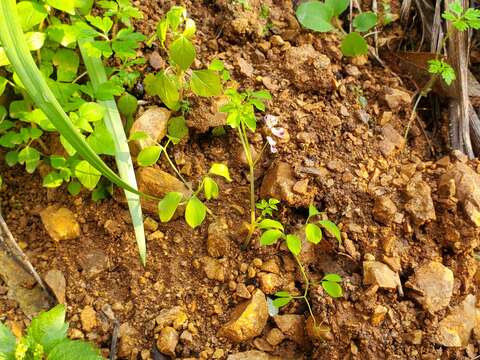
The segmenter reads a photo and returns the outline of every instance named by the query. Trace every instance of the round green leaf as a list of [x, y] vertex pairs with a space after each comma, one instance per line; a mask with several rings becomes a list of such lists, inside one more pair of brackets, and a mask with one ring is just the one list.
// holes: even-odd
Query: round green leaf
[[368, 46], [366, 41], [360, 34], [356, 32], [352, 32], [345, 36], [342, 41], [341, 46], [341, 50], [343, 54], [348, 57], [351, 57], [368, 54]]
[[260, 241], [260, 245], [263, 246], [268, 246], [276, 243], [280, 237], [281, 238], [283, 236], [283, 232], [277, 229], [272, 229], [265, 231], [261, 236]]
[[71, 15], [75, 15], [75, 1], [73, 0], [46, 0], [46, 3], [52, 7], [59, 10], [69, 13]]
[[97, 103], [93, 102], [89, 102], [82, 104], [79, 109], [79, 116], [88, 120], [88, 121], [93, 122], [99, 121], [103, 119], [105, 112], [105, 108], [101, 105]]
[[138, 104], [137, 99], [132, 95], [128, 93], [126, 93], [120, 97], [117, 104], [119, 109], [120, 113], [127, 117], [130, 116], [134, 115], [137, 110]]
[[302, 246], [301, 241], [299, 237], [295, 235], [290, 234], [286, 236], [286, 240], [287, 246], [290, 251], [293, 255], [297, 256], [300, 254]]
[[61, 186], [63, 182], [63, 179], [61, 175], [57, 172], [50, 172], [50, 173], [46, 175], [43, 179], [43, 186], [47, 188], [55, 188]]
[[317, 225], [310, 223], [306, 225], [305, 229], [306, 239], [310, 242], [314, 244], [318, 244], [322, 239], [322, 231]]
[[137, 157], [137, 162], [140, 166], [145, 167], [150, 166], [156, 163], [157, 162], [159, 158], [161, 153], [161, 149], [159, 146], [153, 145], [154, 146], [150, 146], [143, 148]]
[[18, 152], [16, 151], [9, 151], [5, 156], [5, 160], [8, 166], [14, 166], [18, 161]]
[[206, 199], [208, 200], [217, 198], [219, 193], [219, 189], [218, 185], [214, 180], [209, 177], [205, 177], [204, 182], [204, 191]]
[[168, 192], [165, 196], [158, 204], [158, 210], [160, 219], [162, 222], [166, 222], [170, 221], [174, 214], [183, 196], [180, 192]]
[[82, 159], [75, 167], [75, 175], [82, 185], [91, 191], [95, 188], [101, 176], [100, 172], [86, 161]]
[[275, 229], [282, 230], [283, 232], [284, 228], [283, 225], [279, 222], [275, 220], [269, 219], [264, 219], [258, 224], [258, 228], [261, 229]]
[[363, 32], [365, 32], [377, 25], [377, 16], [374, 12], [368, 11], [370, 12], [365, 12], [360, 14], [355, 17], [353, 21], [353, 25], [356, 31]]
[[156, 75], [148, 74], [144, 81], [145, 87], [146, 92], [151, 96], [159, 96], [162, 101], [169, 109], [174, 110], [178, 110], [180, 106], [179, 101], [180, 97], [178, 89], [174, 80], [162, 71]]
[[333, 222], [329, 220], [322, 220], [318, 222], [320, 226], [321, 226], [326, 229], [329, 233], [335, 237], [340, 244], [341, 240], [341, 235], [340, 230], [337, 225]]
[[188, 202], [186, 208], [185, 215], [185, 219], [187, 223], [190, 227], [195, 228], [203, 223], [206, 215], [206, 206], [196, 196], [192, 196]]
[[182, 139], [188, 136], [188, 127], [186, 126], [186, 122], [184, 117], [183, 116], [179, 116], [177, 117], [171, 118], [168, 122], [168, 135], [174, 139], [178, 142]]
[[221, 94], [222, 90], [221, 82], [219, 76], [216, 71], [210, 70], [194, 70], [191, 75], [190, 84], [192, 90], [196, 95], [201, 96], [207, 97], [212, 96], [217, 96]]
[[232, 181], [231, 177], [230, 176], [228, 167], [224, 164], [218, 163], [214, 163], [211, 167], [209, 171], [209, 174], [212, 174], [220, 176], [225, 178], [226, 180], [231, 181]]
[[26, 169], [28, 173], [33, 173], [38, 165], [40, 160], [40, 154], [36, 149], [29, 146], [27, 146], [21, 150], [18, 155], [18, 162], [21, 164], [25, 164]]
[[337, 17], [343, 13], [348, 7], [350, 3], [350, 0], [325, 0], [325, 5], [331, 8], [333, 12], [333, 16]]
[[180, 36], [178, 39], [171, 43], [169, 50], [169, 57], [171, 61], [180, 67], [184, 71], [188, 69], [195, 60], [196, 53], [194, 45], [184, 36]]
[[327, 32], [333, 30], [334, 26], [330, 23], [333, 16], [333, 9], [325, 4], [315, 0], [301, 3], [296, 10], [296, 14], [297, 18], [301, 25], [308, 29], [320, 32]]
[[70, 195], [75, 196], [79, 194], [81, 189], [81, 184], [77, 182], [70, 182], [67, 187], [67, 189], [70, 194]]
[[312, 204], [310, 204], [309, 207], [309, 218], [320, 214], [320, 211]]
[[343, 294], [343, 290], [341, 286], [336, 282], [324, 281], [323, 280], [321, 284], [323, 288], [331, 297], [336, 298], [341, 297]]
[[32, 1], [22, 1], [17, 3], [17, 11], [20, 18], [22, 29], [25, 32], [29, 30], [35, 26], [41, 23], [48, 15], [48, 14], [44, 6]]
[[336, 274], [328, 274], [324, 276], [322, 280], [324, 280], [332, 282], [342, 282], [342, 277], [340, 275]]
[[275, 307], [280, 308], [287, 305], [293, 298], [291, 297], [281, 297], [276, 299], [272, 302]]

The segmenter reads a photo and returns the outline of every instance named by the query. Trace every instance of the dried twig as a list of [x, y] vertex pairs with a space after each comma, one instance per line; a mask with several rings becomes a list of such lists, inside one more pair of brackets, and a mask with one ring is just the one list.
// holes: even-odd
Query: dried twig
[[114, 320], [114, 327], [112, 335], [110, 353], [109, 360], [114, 360], [117, 358], [118, 342], [119, 334], [119, 330], [120, 326], [118, 320]]

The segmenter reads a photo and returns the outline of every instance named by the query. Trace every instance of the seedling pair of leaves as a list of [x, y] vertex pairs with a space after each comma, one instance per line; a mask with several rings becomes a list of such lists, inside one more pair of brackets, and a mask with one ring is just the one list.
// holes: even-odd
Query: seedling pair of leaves
[[[340, 27], [339, 17], [349, 6], [351, 0], [326, 0], [322, 2], [316, 0], [312, 0], [301, 3], [296, 10], [296, 14], [297, 18], [303, 27], [319, 32], [331, 32], [337, 29], [344, 33], [344, 30]], [[378, 16], [373, 12], [363, 12], [355, 17], [352, 24], [355, 31], [344, 35], [341, 45], [341, 50], [344, 56], [351, 57], [368, 54], [368, 45], [366, 39], [360, 34], [367, 32], [378, 24]]]
[[202, 224], [206, 216], [208, 210], [206, 206], [199, 197], [199, 193], [203, 191], [206, 200], [216, 199], [219, 194], [219, 189], [218, 185], [213, 178], [208, 175], [214, 175], [222, 177], [230, 182], [231, 180], [228, 168], [225, 164], [214, 163], [211, 167], [207, 175], [203, 177], [202, 181], [196, 191], [189, 198], [185, 198], [184, 194], [177, 192], [168, 192], [158, 205], [158, 211], [161, 222], [167, 222], [171, 220], [180, 205], [184, 205], [186, 204], [184, 216], [187, 223], [191, 228], [196, 228]]
[[17, 340], [8, 327], [0, 323], [0, 359], [5, 360], [40, 360], [44, 359], [53, 360], [100, 360], [104, 359], [98, 350], [88, 343], [83, 341], [74, 341], [67, 338], [68, 325], [65, 321], [65, 307], [63, 305], [59, 305], [46, 312], [42, 313], [33, 319], [26, 331], [26, 335]]
[[[180, 110], [185, 101], [184, 96], [184, 92], [189, 89], [196, 95], [205, 97], [216, 96], [222, 94], [222, 87], [220, 73], [225, 78], [224, 67], [217, 62], [211, 64], [208, 69], [196, 70], [190, 69], [196, 58], [196, 52], [194, 44], [192, 42], [196, 32], [196, 26], [194, 21], [187, 16], [185, 7], [175, 6], [170, 9], [162, 20], [158, 23], [156, 35], [161, 45], [167, 52], [170, 65], [167, 69], [161, 71], [155, 75], [149, 74], [145, 79], [145, 89], [148, 94], [152, 96], [158, 96], [167, 107], [174, 111]], [[149, 41], [154, 41], [154, 37]]]

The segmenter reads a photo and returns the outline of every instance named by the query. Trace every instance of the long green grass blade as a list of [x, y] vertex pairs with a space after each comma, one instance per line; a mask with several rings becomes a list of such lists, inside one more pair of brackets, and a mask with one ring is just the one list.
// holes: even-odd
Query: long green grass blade
[[74, 126], [48, 86], [42, 74], [37, 67], [33, 58], [28, 48], [21, 26], [19, 17], [17, 13], [15, 0], [0, 0], [0, 39], [9, 60], [19, 78], [24, 86], [26, 91], [35, 103], [45, 114], [59, 132], [76, 150], [80, 155], [107, 178], [118, 186], [137, 194], [141, 194], [137, 190], [121, 179], [116, 173], [112, 171], [84, 140]]
[[[132, 187], [137, 188], [135, 174], [127, 139], [116, 103], [112, 95], [110, 100], [97, 101], [106, 108], [105, 121], [106, 126], [113, 138], [115, 146], [115, 157], [118, 170], [121, 177], [124, 181], [129, 183]], [[146, 261], [146, 245], [141, 205], [139, 196], [125, 189], [125, 194], [127, 199], [136, 237], [139, 252], [142, 263], [145, 265]], [[108, 81], [107, 76], [101, 59], [92, 57], [88, 55], [84, 47], [85, 40], [79, 40], [79, 46], [86, 69], [95, 92], [97, 88]]]

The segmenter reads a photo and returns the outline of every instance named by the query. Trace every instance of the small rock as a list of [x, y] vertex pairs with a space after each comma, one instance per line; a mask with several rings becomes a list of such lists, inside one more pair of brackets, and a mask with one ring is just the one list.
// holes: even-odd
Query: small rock
[[276, 328], [273, 328], [268, 332], [266, 336], [266, 340], [269, 344], [273, 346], [277, 346], [279, 344], [286, 338], [285, 336], [280, 329]]
[[145, 230], [149, 231], [153, 233], [153, 232], [157, 231], [158, 227], [158, 222], [149, 217], [146, 217], [144, 221], [144, 224]]
[[179, 336], [177, 332], [174, 328], [170, 327], [164, 327], [160, 332], [159, 336], [157, 340], [157, 347], [160, 352], [166, 355], [173, 357], [175, 356], [175, 349], [177, 345], [179, 340]]
[[155, 70], [159, 70], [164, 68], [165, 66], [166, 65], [164, 60], [158, 51], [153, 51], [153, 52], [149, 54], [148, 59], [150, 66]]
[[270, 355], [267, 353], [261, 351], [255, 350], [250, 350], [252, 351], [248, 351], [229, 355], [227, 359], [228, 360], [282, 360], [282, 358], [275, 356]]
[[364, 280], [364, 285], [376, 285], [382, 288], [391, 289], [395, 289], [401, 284], [400, 279], [397, 273], [393, 271], [386, 265], [380, 262], [376, 261], [363, 261]]
[[[186, 186], [179, 180], [175, 177], [159, 169], [148, 167], [137, 169], [137, 172], [136, 172], [139, 190], [144, 193], [160, 198], [162, 198], [169, 192], [181, 192], [187, 199], [190, 195], [190, 192]], [[145, 211], [158, 216], [158, 201], [141, 198], [142, 207]]]
[[285, 283], [282, 278], [282, 277], [276, 274], [272, 273], [261, 273], [257, 275], [259, 279], [260, 289], [266, 294], [271, 295], [278, 291], [281, 287], [285, 285]]
[[213, 257], [218, 257], [227, 256], [230, 251], [230, 237], [229, 228], [227, 222], [225, 218], [222, 217], [217, 219], [209, 225], [208, 229], [207, 248], [208, 254]]
[[244, 283], [238, 283], [236, 287], [236, 292], [237, 296], [238, 296], [245, 299], [250, 299], [251, 297], [251, 295], [246, 286]]
[[139, 117], [135, 120], [130, 130], [130, 135], [140, 131], [145, 132], [148, 136], [148, 138], [143, 140], [136, 140], [131, 142], [133, 155], [137, 154], [144, 148], [148, 146], [155, 145], [155, 143], [160, 143], [167, 133], [168, 122], [170, 118], [171, 113], [168, 109], [160, 107], [152, 107], [147, 110]]
[[334, 339], [333, 335], [330, 328], [331, 327], [326, 326], [328, 325], [315, 323], [314, 319], [310, 316], [309, 316], [306, 322], [306, 331], [308, 336], [312, 339], [318, 341], [329, 341]]
[[233, 310], [230, 321], [225, 324], [219, 331], [219, 336], [225, 337], [234, 342], [239, 343], [249, 340], [261, 334], [269, 317], [267, 304], [265, 295], [262, 291], [258, 289], [254, 291], [250, 300], [240, 304]]
[[397, 111], [406, 106], [410, 106], [411, 104], [411, 98], [410, 94], [404, 91], [398, 89], [390, 88], [386, 88], [385, 91], [385, 100], [390, 108], [392, 110], [393, 110]]
[[273, 35], [270, 39], [271, 44], [278, 47], [282, 46], [286, 43], [285, 42], [281, 36], [277, 35]]
[[389, 197], [385, 196], [381, 196], [376, 199], [372, 213], [375, 220], [384, 225], [389, 225], [392, 221], [397, 211], [397, 207]]
[[225, 270], [222, 264], [222, 263], [215, 259], [210, 257], [203, 257], [201, 260], [204, 266], [203, 267], [207, 277], [208, 278], [212, 280], [216, 280], [222, 282], [225, 280]]
[[393, 154], [396, 149], [400, 150], [404, 147], [405, 143], [405, 139], [391, 124], [387, 124], [387, 125], [383, 127], [382, 132], [383, 139], [379, 142], [379, 148], [382, 153], [385, 157], [389, 157]]
[[251, 64], [241, 57], [239, 57], [237, 58], [237, 62], [238, 64], [240, 69], [240, 73], [241, 73], [247, 77], [252, 77], [254, 70], [253, 66]]
[[80, 315], [80, 319], [82, 324], [83, 329], [87, 332], [89, 332], [93, 330], [97, 325], [97, 322], [96, 313], [92, 306], [87, 306], [81, 311]]
[[271, 258], [262, 264], [261, 269], [262, 271], [267, 272], [278, 274], [280, 274], [280, 268], [275, 258]]
[[212, 355], [212, 358], [215, 359], [219, 359], [223, 358], [225, 351], [222, 349], [216, 349]]
[[54, 241], [58, 241], [75, 239], [80, 236], [80, 226], [75, 217], [74, 213], [68, 209], [63, 207], [50, 206], [40, 212], [41, 219], [47, 232]]
[[119, 332], [119, 339], [118, 356], [121, 358], [136, 358], [136, 354], [140, 351], [136, 348], [138, 341], [141, 337], [137, 330], [128, 323], [124, 323], [120, 325]]
[[298, 181], [294, 184], [293, 189], [294, 192], [298, 194], [303, 195], [307, 194], [308, 190], [308, 185], [309, 181], [308, 179], [305, 179]]
[[93, 249], [79, 255], [78, 260], [80, 266], [82, 270], [84, 276], [88, 279], [92, 279], [100, 274], [104, 271], [108, 269], [109, 265], [109, 261], [108, 257], [103, 250], [99, 249]]
[[184, 330], [180, 336], [180, 340], [184, 343], [191, 344], [193, 341], [193, 335], [190, 331], [186, 330], [185, 331]]
[[285, 315], [278, 315], [274, 317], [274, 321], [281, 331], [290, 339], [296, 343], [302, 346], [305, 342], [305, 319], [303, 315], [298, 315], [289, 314]]
[[385, 306], [381, 305], [377, 305], [375, 308], [371, 317], [371, 321], [372, 325], [376, 326], [380, 324], [383, 320], [388, 312], [388, 310]]
[[453, 272], [442, 264], [435, 261], [431, 261], [415, 269], [415, 273], [405, 285], [419, 293], [413, 293], [413, 295], [416, 299], [424, 308], [432, 314], [447, 307], [449, 304], [453, 292], [454, 280]]
[[169, 309], [165, 309], [161, 310], [160, 314], [155, 318], [155, 320], [159, 328], [162, 328], [166, 326], [173, 326], [175, 330], [180, 328], [188, 321], [188, 317], [184, 310], [181, 306], [176, 306]]
[[425, 181], [421, 180], [421, 176], [415, 176], [406, 187], [406, 192], [410, 199], [406, 204], [405, 208], [410, 214], [413, 220], [417, 226], [422, 225], [429, 221], [436, 220], [436, 215], [434, 205], [431, 196], [431, 188]]
[[290, 166], [290, 165], [284, 162], [277, 162], [272, 164], [265, 174], [260, 191], [260, 197], [266, 199], [271, 198], [275, 198], [279, 200], [285, 201], [290, 204], [294, 204], [294, 195], [292, 192], [293, 187], [296, 182], [293, 171]]
[[436, 342], [441, 345], [448, 347], [462, 347], [468, 345], [471, 333], [476, 324], [476, 296], [472, 295], [467, 295], [467, 297], [457, 306], [452, 310], [451, 314], [440, 321], [436, 338]]
[[57, 300], [61, 304], [65, 304], [66, 281], [64, 276], [62, 272], [58, 270], [49, 270], [44, 277], [45, 282], [48, 286], [53, 292]]
[[421, 330], [414, 330], [407, 334], [406, 340], [410, 343], [414, 345], [419, 345], [422, 343], [423, 333]]

